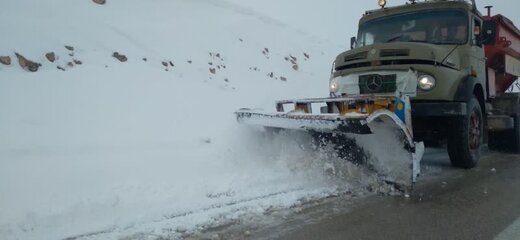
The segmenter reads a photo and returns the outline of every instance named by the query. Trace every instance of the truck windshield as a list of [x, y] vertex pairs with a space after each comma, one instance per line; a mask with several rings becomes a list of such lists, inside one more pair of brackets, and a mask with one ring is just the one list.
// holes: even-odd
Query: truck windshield
[[468, 39], [468, 19], [465, 11], [455, 10], [444, 10], [440, 11], [424, 11], [391, 16], [377, 19], [365, 23], [360, 26], [357, 43], [357, 47], [367, 46], [372, 44], [394, 42], [421, 42], [435, 44], [449, 44], [458, 45], [465, 44]]

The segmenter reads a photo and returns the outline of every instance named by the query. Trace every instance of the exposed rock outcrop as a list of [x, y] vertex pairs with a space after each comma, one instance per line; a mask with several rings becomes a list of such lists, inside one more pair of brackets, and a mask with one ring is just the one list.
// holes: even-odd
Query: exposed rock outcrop
[[112, 56], [117, 59], [121, 62], [125, 62], [129, 59], [126, 56], [117, 52], [114, 52]]
[[47, 61], [54, 62], [56, 60], [56, 56], [54, 52], [50, 52], [45, 55], [45, 57], [49, 60]]
[[93, 0], [93, 2], [100, 5], [104, 5], [106, 2], [106, 0]]
[[5, 65], [9, 65], [11, 64], [11, 60], [10, 56], [0, 56], [0, 63], [4, 64]]
[[38, 71], [38, 70], [41, 65], [42, 64], [34, 62], [30, 60], [29, 60], [20, 54], [19, 53], [15, 53], [18, 59], [18, 61], [21, 67], [26, 70], [32, 72], [34, 72]]

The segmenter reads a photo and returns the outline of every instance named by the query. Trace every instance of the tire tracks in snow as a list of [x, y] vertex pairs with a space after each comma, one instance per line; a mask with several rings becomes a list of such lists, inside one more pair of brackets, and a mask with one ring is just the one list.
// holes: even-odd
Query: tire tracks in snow
[[185, 216], [216, 209], [221, 209], [219, 208], [234, 206], [239, 204], [251, 202], [260, 200], [264, 200], [272, 197], [279, 196], [285, 194], [297, 192], [304, 190], [301, 188], [296, 188], [294, 189], [290, 189], [285, 191], [281, 191], [273, 193], [263, 195], [255, 197], [247, 198], [239, 200], [232, 201], [227, 203], [222, 203], [210, 205], [211, 206], [203, 208], [196, 210], [188, 211], [183, 213], [170, 215], [164, 217], [167, 219], [167, 220]]
[[[129, 232], [133, 228], [138, 228], [138, 225], [145, 224], [154, 224], [167, 222], [176, 219], [210, 211], [230, 207], [262, 200], [266, 200], [270, 198], [281, 196], [288, 194], [299, 192], [305, 190], [302, 188], [287, 189], [289, 190], [275, 192], [248, 198], [238, 199], [232, 201], [220, 203], [213, 204], [208, 206], [179, 213], [163, 215], [162, 219], [159, 219], [154, 221], [135, 224], [120, 228], [118, 227], [113, 227], [98, 231], [86, 233], [64, 238], [61, 240], [76, 240], [93, 238], [100, 237], [107, 234], [112, 234], [122, 230], [124, 231], [129, 231], [125, 236], [129, 236], [141, 233], [146, 233], [146, 231], [140, 230], [133, 232]], [[224, 215], [236, 211], [231, 209], [223, 213]], [[243, 209], [248, 209], [248, 207], [244, 205]], [[203, 222], [198, 224], [204, 224]]]

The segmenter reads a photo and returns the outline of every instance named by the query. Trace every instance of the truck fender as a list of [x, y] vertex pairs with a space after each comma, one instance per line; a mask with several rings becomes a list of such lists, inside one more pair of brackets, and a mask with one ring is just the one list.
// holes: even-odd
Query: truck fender
[[464, 102], [468, 102], [473, 96], [477, 97], [481, 105], [483, 111], [484, 111], [485, 103], [485, 96], [484, 88], [481, 84], [478, 78], [472, 77], [473, 76], [468, 76], [460, 82], [457, 88], [457, 90], [455, 94], [454, 101]]

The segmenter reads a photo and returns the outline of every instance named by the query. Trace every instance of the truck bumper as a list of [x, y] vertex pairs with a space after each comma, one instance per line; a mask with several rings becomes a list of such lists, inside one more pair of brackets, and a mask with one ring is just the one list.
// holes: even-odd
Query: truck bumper
[[467, 115], [466, 103], [462, 102], [412, 102], [412, 116], [417, 117], [442, 117], [459, 116], [463, 116]]

